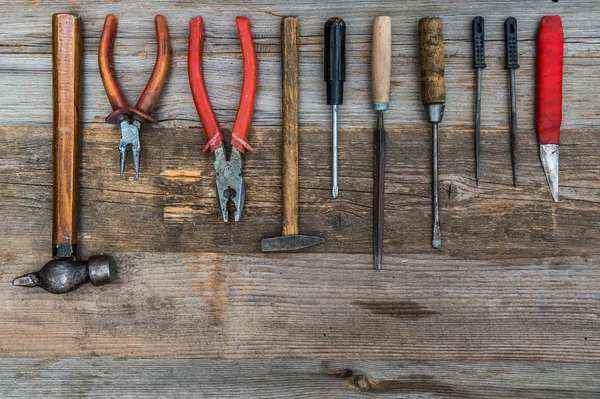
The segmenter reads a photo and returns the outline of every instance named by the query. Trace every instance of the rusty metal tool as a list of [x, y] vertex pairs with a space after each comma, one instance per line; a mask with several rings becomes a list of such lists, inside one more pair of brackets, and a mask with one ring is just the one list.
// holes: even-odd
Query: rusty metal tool
[[343, 104], [343, 87], [346, 79], [345, 64], [345, 39], [346, 23], [340, 18], [335, 17], [329, 19], [324, 26], [325, 37], [324, 41], [325, 47], [324, 78], [326, 83], [327, 99], [327, 104], [332, 106], [332, 198], [338, 198], [338, 186], [338, 106]]
[[546, 16], [542, 18], [538, 34], [537, 42], [538, 46], [537, 73], [537, 95], [536, 128], [540, 145], [540, 157], [553, 199], [558, 203], [559, 183], [559, 153], [560, 131], [562, 119], [562, 83], [563, 67], [564, 35], [561, 18], [557, 16]]
[[237, 16], [236, 21], [242, 52], [244, 74], [240, 99], [237, 113], [231, 133], [231, 154], [228, 160], [222, 134], [213, 110], [205, 87], [202, 67], [203, 37], [204, 24], [202, 17], [198, 16], [190, 20], [190, 36], [188, 46], [188, 75], [193, 99], [207, 139], [207, 143], [203, 149], [203, 154], [209, 151], [214, 153], [214, 165], [216, 173], [216, 180], [217, 196], [224, 221], [228, 223], [229, 217], [228, 202], [232, 201], [235, 207], [234, 220], [240, 221], [245, 199], [245, 191], [242, 173], [242, 155], [246, 151], [255, 152], [248, 142], [248, 132], [252, 118], [256, 94], [257, 78], [257, 65], [255, 51], [250, 29], [250, 20], [245, 17]]
[[505, 39], [506, 61], [505, 68], [509, 70], [510, 86], [511, 127], [511, 146], [513, 173], [513, 178], [514, 186], [517, 187], [518, 181], [517, 177], [518, 171], [518, 144], [517, 140], [518, 136], [517, 123], [516, 85], [515, 76], [515, 71], [519, 68], [518, 59], [517, 30], [517, 20], [511, 16], [505, 22]]
[[477, 75], [476, 80], [476, 99], [475, 122], [475, 145], [476, 167], [476, 183], [479, 187], [480, 183], [481, 173], [480, 169], [481, 149], [481, 104], [482, 82], [482, 70], [486, 67], [485, 56], [484, 17], [478, 16], [473, 19], [472, 25], [474, 60], [474, 66]]
[[38, 272], [29, 273], [13, 280], [14, 286], [34, 287], [38, 286], [49, 292], [57, 294], [69, 292], [88, 282], [95, 286], [104, 285], [114, 280], [116, 272], [115, 263], [111, 257], [103, 255], [90, 257], [86, 262], [76, 261], [78, 208], [80, 128], [80, 80], [82, 42], [81, 37], [81, 17], [70, 14], [54, 14], [52, 18], [53, 58], [53, 220], [52, 259]]
[[281, 236], [268, 238], [264, 238], [261, 243], [261, 250], [265, 252], [288, 251], [309, 247], [326, 241], [321, 237], [299, 234], [298, 209], [298, 109], [298, 79], [299, 75], [298, 30], [298, 19], [293, 17], [284, 17], [281, 22], [282, 80], [282, 144], [283, 148], [282, 167], [283, 215], [283, 231]]
[[389, 16], [379, 16], [374, 19], [372, 41], [372, 94], [373, 110], [377, 112], [377, 126], [375, 131], [374, 144], [373, 218], [373, 242], [374, 264], [375, 270], [381, 270], [383, 253], [384, 217], [385, 152], [386, 134], [384, 128], [383, 113], [389, 108], [391, 81], [391, 20]]
[[432, 247], [441, 248], [442, 241], [440, 228], [439, 209], [438, 166], [438, 125], [442, 120], [445, 104], [446, 92], [444, 80], [444, 72], [445, 66], [444, 57], [443, 25], [441, 19], [437, 17], [429, 17], [419, 20], [420, 63], [421, 91], [422, 101], [426, 108], [428, 120], [432, 126], [432, 158], [433, 182], [432, 186], [433, 200], [433, 230]]
[[135, 107], [130, 107], [123, 94], [115, 75], [113, 63], [113, 50], [117, 27], [117, 18], [113, 15], [107, 15], [100, 42], [98, 57], [99, 68], [105, 90], [113, 111], [106, 118], [107, 123], [120, 125], [121, 137], [119, 145], [120, 159], [120, 175], [123, 176], [127, 151], [127, 147], [131, 144], [136, 179], [139, 178], [142, 124], [146, 122], [158, 123], [156, 119], [150, 116], [162, 89], [169, 70], [171, 57], [167, 26], [165, 18], [161, 15], [155, 16], [155, 24], [157, 43], [157, 55], [154, 68], [145, 88]]

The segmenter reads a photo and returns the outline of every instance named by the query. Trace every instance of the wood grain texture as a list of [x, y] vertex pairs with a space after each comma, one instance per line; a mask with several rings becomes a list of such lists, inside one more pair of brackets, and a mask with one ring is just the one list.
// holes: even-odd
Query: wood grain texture
[[52, 19], [53, 53], [53, 95], [52, 99], [53, 111], [53, 236], [52, 247], [65, 246], [70, 246], [77, 243], [78, 207], [79, 194], [80, 132], [81, 54], [82, 50], [81, 19], [78, 15], [66, 14], [53, 14]]
[[473, 113], [475, 79], [472, 62], [471, 21], [475, 15], [486, 15], [486, 40], [487, 63], [483, 78], [482, 129], [509, 129], [507, 76], [504, 66], [503, 22], [509, 14], [519, 19], [520, 70], [517, 76], [519, 129], [534, 129], [535, 40], [541, 16], [561, 14], [566, 32], [564, 88], [564, 129], [596, 128], [600, 123], [597, 105], [600, 101], [600, 70], [596, 67], [600, 61], [600, 28], [595, 22], [600, 16], [596, 0], [577, 0], [553, 2], [549, 0], [504, 1], [500, 11], [498, 3], [451, 0], [443, 3], [417, 0], [411, 2], [342, 0], [331, 1], [309, 0], [300, 3], [262, 0], [242, 5], [232, 0], [225, 0], [217, 4], [187, 1], [147, 1], [138, 7], [132, 2], [111, 2], [89, 3], [78, 1], [47, 0], [43, 2], [31, 0], [25, 2], [3, 2], [2, 11], [6, 21], [0, 28], [2, 43], [0, 63], [0, 117], [3, 126], [46, 125], [51, 124], [51, 31], [49, 15], [53, 12], [78, 11], [84, 18], [84, 82], [82, 122], [100, 127], [111, 110], [98, 72], [97, 51], [105, 16], [112, 12], [127, 29], [121, 29], [115, 44], [115, 67], [128, 99], [133, 102], [143, 90], [154, 65], [157, 44], [152, 19], [161, 12], [168, 22], [173, 57], [170, 74], [154, 112], [162, 127], [195, 126], [200, 125], [190, 92], [187, 71], [188, 20], [201, 11], [209, 40], [205, 42], [204, 67], [208, 93], [220, 93], [211, 100], [221, 126], [230, 125], [235, 117], [242, 81], [242, 60], [235, 24], [235, 15], [247, 15], [251, 20], [260, 73], [253, 127], [281, 127], [280, 31], [280, 16], [293, 15], [300, 19], [300, 77], [302, 84], [300, 95], [300, 128], [328, 128], [331, 122], [330, 107], [326, 106], [325, 85], [323, 81], [323, 24], [329, 16], [340, 15], [348, 25], [347, 40], [347, 60], [348, 78], [345, 84], [344, 106], [340, 108], [340, 127], [353, 129], [374, 126], [375, 116], [371, 110], [371, 79], [370, 66], [372, 22], [376, 15], [390, 15], [393, 24], [392, 105], [386, 116], [386, 127], [411, 129], [425, 119], [420, 93], [418, 51], [418, 20], [427, 15], [443, 15], [445, 36], [447, 104], [444, 119], [445, 128], [470, 129]]
[[[131, 171], [123, 178], [119, 178], [118, 127], [85, 129], [82, 135], [79, 246], [89, 252], [191, 252], [256, 253], [262, 237], [280, 236], [282, 221], [281, 173], [281, 129], [255, 129], [250, 134], [259, 151], [244, 158], [246, 200], [243, 219], [237, 223], [223, 223], [216, 198], [213, 158], [200, 154], [205, 138], [200, 129], [146, 129], [142, 138], [145, 153], [141, 165], [142, 178], [136, 182]], [[512, 187], [509, 132], [483, 130], [483, 174], [481, 187], [475, 185], [472, 132], [445, 129], [440, 132], [441, 218], [445, 240], [443, 253], [460, 259], [600, 255], [597, 243], [600, 226], [600, 169], [597, 159], [600, 149], [597, 131], [563, 129], [561, 149], [561, 203], [553, 203], [539, 159], [535, 131], [523, 131], [520, 135], [521, 155], [519, 188]], [[338, 200], [330, 200], [330, 162], [327, 129], [300, 129], [299, 190], [300, 229], [302, 233], [324, 237], [327, 241], [310, 251], [325, 253], [370, 253], [372, 232], [372, 129], [340, 131], [340, 154], [342, 191]], [[51, 235], [51, 128], [0, 128], [0, 232], [0, 254], [47, 254]], [[429, 254], [433, 251], [430, 247], [431, 206], [430, 137], [429, 127], [425, 121], [418, 129], [387, 129], [387, 150], [385, 247], [388, 254]]]
[[19, 359], [15, 360], [0, 360], [0, 393], [3, 398], [30, 397], [71, 398], [75, 397], [96, 398], [130, 398], [134, 397], [161, 398], [167, 397], [190, 398], [272, 399], [315, 398], [349, 399], [378, 397], [387, 398], [462, 398], [495, 399], [499, 398], [534, 399], [596, 398], [600, 387], [600, 367], [596, 364], [581, 364], [534, 362], [445, 362], [431, 363], [403, 361], [355, 361], [281, 359], [269, 361], [224, 361], [193, 359], [185, 360], [168, 359], [136, 360], [80, 359], [56, 360]]
[[482, 261], [459, 260], [445, 255], [386, 256], [384, 271], [373, 272], [371, 255], [291, 253], [274, 254], [226, 255], [222, 253], [191, 253], [183, 254], [122, 252], [113, 254], [119, 267], [118, 279], [104, 287], [85, 288], [60, 296], [51, 296], [41, 290], [10, 287], [11, 277], [32, 269], [47, 259], [47, 255], [3, 256], [0, 297], [0, 351], [3, 357], [91, 357], [146, 358], [163, 357], [245, 359], [308, 358], [438, 361], [549, 361], [583, 363], [596, 363], [600, 355], [600, 273], [598, 257], [574, 257], [543, 259], [518, 258]]
[[421, 96], [423, 104], [444, 103], [446, 99], [446, 90], [444, 81], [445, 61], [443, 29], [443, 23], [441, 18], [437, 17], [427, 17], [419, 20], [419, 41], [420, 53], [419, 57], [421, 81]]
[[371, 68], [372, 72], [372, 92], [373, 104], [387, 105], [389, 103], [391, 82], [392, 47], [391, 20], [389, 16], [379, 16], [374, 19], [373, 25], [372, 50]]
[[282, 91], [282, 149], [281, 153], [282, 161], [283, 230], [282, 235], [295, 235], [299, 234], [298, 209], [298, 185], [298, 159], [299, 153], [298, 122], [299, 108], [298, 99], [299, 81], [298, 20], [292, 17], [282, 18], [281, 27]]
[[[290, 2], [225, 0], [217, 2], [149, 0], [141, 2], [34, 0], [22, 2], [0, 1], [3, 18], [0, 33], [0, 349], [0, 369], [0, 397], [137, 397], [274, 397], [594, 398], [599, 390], [600, 226], [600, 140], [598, 135], [600, 92], [600, 11], [596, 0], [550, 1], [377, 1], [347, 0]], [[81, 256], [115, 252], [121, 275], [113, 285], [94, 289], [88, 287], [59, 297], [10, 286], [11, 279], [48, 261], [52, 232], [52, 83], [51, 12], [80, 13], [84, 19], [82, 115], [80, 246]], [[215, 196], [213, 158], [200, 155], [205, 141], [189, 89], [187, 70], [188, 20], [200, 12], [206, 22], [203, 73], [220, 126], [231, 129], [242, 83], [242, 60], [235, 23], [236, 14], [250, 17], [260, 73], [250, 140], [257, 152], [244, 158], [246, 201], [242, 222], [223, 224]], [[116, 14], [122, 26], [115, 44], [115, 68], [131, 102], [141, 94], [154, 65], [156, 41], [152, 20], [159, 13], [166, 17], [172, 46], [171, 72], [155, 109], [159, 129], [144, 127], [141, 181], [118, 177], [118, 128], [103, 123], [111, 108], [98, 73], [97, 50], [106, 14]], [[303, 254], [260, 254], [260, 238], [280, 235], [282, 222], [281, 165], [281, 17], [289, 15], [299, 18], [300, 83], [299, 226], [302, 233], [323, 236], [327, 241]], [[566, 32], [561, 155], [561, 203], [553, 204], [540, 163], [535, 129], [535, 39], [541, 16], [561, 14]], [[370, 60], [373, 18], [389, 14], [392, 22], [392, 81], [390, 110], [386, 112], [387, 141], [385, 263], [382, 273], [371, 270], [373, 125]], [[430, 133], [420, 97], [418, 20], [430, 14], [444, 19], [446, 110], [440, 132], [441, 213], [445, 247], [435, 253], [430, 247], [431, 206]], [[323, 79], [323, 23], [336, 14], [347, 22], [347, 73], [344, 107], [340, 107], [340, 198], [330, 199], [330, 116]], [[517, 76], [521, 187], [513, 188], [510, 161], [508, 81], [504, 65], [503, 22], [509, 14], [519, 19], [519, 72]], [[475, 15], [485, 15], [487, 68], [483, 72], [481, 188], [474, 183], [473, 133], [475, 73], [472, 67], [471, 21]], [[137, 358], [204, 358], [123, 360]]]

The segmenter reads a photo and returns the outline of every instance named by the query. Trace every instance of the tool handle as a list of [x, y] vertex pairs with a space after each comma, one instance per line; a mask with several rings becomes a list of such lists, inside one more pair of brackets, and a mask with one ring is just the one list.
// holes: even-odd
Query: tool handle
[[298, 116], [299, 112], [298, 101], [299, 76], [298, 19], [293, 17], [282, 18], [281, 25], [282, 91], [282, 171], [283, 205], [283, 236], [299, 234], [298, 209]]
[[193, 99], [207, 139], [207, 143], [203, 149], [203, 153], [213, 152], [222, 145], [223, 137], [210, 102], [204, 83], [202, 64], [203, 44], [203, 34], [204, 26], [202, 16], [197, 16], [189, 21], [190, 29], [190, 35], [188, 45], [188, 76]]
[[325, 60], [324, 65], [324, 79], [326, 83], [327, 101], [327, 105], [338, 105], [343, 104], [343, 87], [346, 79], [345, 62], [345, 39], [346, 23], [340, 18], [335, 17], [329, 19], [326, 23], [324, 29]]
[[473, 39], [474, 61], [474, 68], [486, 68], [485, 57], [485, 47], [484, 24], [484, 18], [480, 16], [476, 16], [472, 21]]
[[100, 73], [105, 90], [113, 111], [106, 119], [107, 123], [117, 124], [124, 120], [129, 112], [129, 106], [120, 88], [115, 75], [113, 61], [113, 51], [117, 28], [117, 19], [114, 15], [110, 14], [105, 17], [105, 22], [100, 41], [98, 56], [98, 61]]
[[78, 212], [79, 164], [80, 132], [80, 77], [82, 44], [81, 33], [81, 19], [78, 15], [66, 14], [54, 14], [52, 18], [53, 58], [53, 237], [52, 241], [54, 257], [75, 259], [76, 253]]
[[564, 34], [561, 20], [559, 16], [546, 16], [542, 18], [538, 34], [537, 87], [537, 100], [536, 127], [540, 144], [559, 144], [560, 138], [560, 128], [562, 120], [562, 85]]
[[236, 22], [242, 53], [244, 74], [241, 94], [236, 117], [232, 130], [232, 146], [236, 148], [242, 154], [247, 150], [251, 152], [255, 152], [248, 142], [248, 133], [253, 114], [257, 85], [257, 61], [250, 28], [250, 21], [248, 17], [236, 16]]
[[436, 17], [429, 17], [419, 20], [420, 60], [421, 90], [422, 104], [445, 103], [446, 92], [444, 80], [444, 70], [445, 66], [444, 55], [443, 27], [441, 18]]
[[372, 49], [372, 92], [373, 110], [378, 111], [384, 111], [388, 109], [389, 105], [391, 81], [391, 60], [392, 44], [391, 21], [390, 16], [379, 16], [375, 18], [373, 26]]
[[519, 68], [518, 59], [517, 28], [517, 20], [513, 17], [509, 17], [505, 22], [505, 54], [506, 62], [505, 69], [515, 69]]
[[169, 39], [166, 19], [161, 15], [156, 15], [155, 20], [155, 26], [157, 45], [157, 54], [155, 64], [150, 78], [134, 109], [129, 109], [134, 114], [134, 118], [140, 122], [149, 122], [156, 123], [156, 120], [150, 116], [163, 88], [170, 66], [171, 59]]

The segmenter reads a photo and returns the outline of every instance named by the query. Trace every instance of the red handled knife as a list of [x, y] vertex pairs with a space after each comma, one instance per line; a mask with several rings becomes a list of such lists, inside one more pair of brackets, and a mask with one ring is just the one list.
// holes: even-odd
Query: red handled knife
[[540, 157], [554, 201], [558, 202], [559, 180], [559, 152], [560, 130], [562, 118], [562, 84], [563, 62], [563, 50], [564, 36], [561, 18], [557, 16], [546, 16], [542, 18], [538, 34], [537, 85], [537, 103], [536, 128], [540, 145]]

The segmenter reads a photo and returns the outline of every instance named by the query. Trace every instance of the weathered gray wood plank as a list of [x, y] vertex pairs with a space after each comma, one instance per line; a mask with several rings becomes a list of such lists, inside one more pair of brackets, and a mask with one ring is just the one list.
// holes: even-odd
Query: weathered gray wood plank
[[505, 362], [443, 362], [427, 363], [403, 361], [342, 361], [285, 359], [268, 361], [224, 361], [189, 359], [117, 360], [93, 359], [46, 360], [26, 359], [0, 360], [0, 394], [4, 398], [38, 397], [61, 398], [162, 398], [166, 397], [189, 398], [262, 398], [322, 398], [343, 399], [379, 397], [386, 398], [491, 398], [539, 399], [596, 398], [600, 389], [600, 365], [592, 364]]
[[540, 259], [515, 258], [506, 260], [469, 261], [442, 255], [387, 256], [384, 272], [373, 272], [370, 255], [328, 254], [227, 255], [220, 253], [172, 254], [140, 253], [115, 253], [120, 273], [117, 282], [100, 288], [88, 287], [60, 296], [50, 295], [39, 289], [27, 289], [10, 286], [11, 277], [36, 268], [47, 260], [47, 255], [3, 255], [0, 261], [0, 352], [3, 357], [110, 357], [143, 358], [166, 357], [244, 359], [307, 358], [404, 360], [425, 361], [547, 361], [585, 363], [597, 362], [600, 355], [600, 257], [577, 257]]
[[446, 38], [448, 105], [442, 129], [456, 128], [472, 129], [474, 74], [471, 57], [470, 24], [473, 17], [479, 14], [486, 16], [487, 67], [484, 73], [483, 128], [508, 130], [509, 117], [507, 75], [503, 67], [503, 20], [511, 14], [519, 19], [521, 69], [517, 72], [519, 124], [524, 131], [533, 130], [535, 37], [541, 15], [560, 14], [565, 24], [564, 128], [569, 129], [595, 128], [600, 121], [595, 105], [600, 102], [600, 73], [596, 67], [600, 54], [599, 29], [594, 22], [600, 18], [600, 11], [594, 1], [574, 1], [553, 3], [549, 1], [510, 1], [499, 4], [479, 1], [413, 2], [316, 1], [303, 3], [262, 1], [243, 6], [231, 1], [206, 4], [196, 2], [144, 1], [140, 8], [131, 3], [105, 2], [100, 8], [97, 3], [50, 1], [38, 2], [2, 4], [5, 22], [0, 28], [2, 43], [0, 65], [0, 120], [4, 126], [51, 124], [51, 57], [50, 16], [51, 12], [68, 11], [81, 13], [85, 22], [83, 118], [85, 123], [99, 125], [110, 110], [98, 73], [96, 53], [104, 16], [109, 12], [117, 14], [121, 21], [116, 46], [116, 69], [130, 102], [134, 103], [144, 86], [154, 64], [155, 44], [152, 17], [162, 12], [168, 20], [173, 50], [173, 68], [155, 113], [162, 127], [199, 126], [198, 119], [189, 90], [187, 75], [188, 19], [200, 13], [206, 21], [205, 74], [208, 90], [219, 121], [229, 128], [235, 116], [241, 85], [241, 57], [234, 19], [238, 13], [251, 17], [259, 63], [259, 88], [253, 125], [257, 127], [280, 126], [279, 20], [282, 15], [297, 15], [301, 20], [300, 119], [302, 126], [325, 128], [330, 123], [329, 109], [326, 105], [322, 75], [322, 28], [325, 20], [334, 14], [345, 18], [348, 25], [348, 76], [344, 106], [340, 110], [340, 124], [346, 128], [365, 128], [373, 125], [373, 113], [370, 106], [370, 36], [373, 16], [387, 13], [392, 16], [393, 34], [393, 84], [391, 109], [386, 114], [386, 125], [391, 128], [412, 128], [423, 125], [424, 114], [419, 95], [416, 26], [419, 18], [429, 13], [444, 16]]

